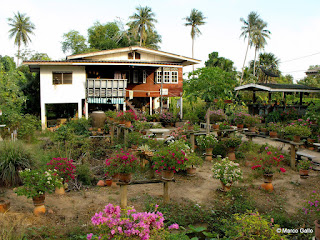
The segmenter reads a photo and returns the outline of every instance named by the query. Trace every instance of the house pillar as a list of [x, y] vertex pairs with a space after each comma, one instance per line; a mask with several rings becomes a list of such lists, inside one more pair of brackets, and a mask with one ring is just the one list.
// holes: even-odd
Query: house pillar
[[126, 99], [124, 99], [123, 106], [123, 111], [126, 111]]
[[302, 102], [303, 96], [303, 92], [300, 92], [300, 105], [302, 105], [302, 104], [303, 100]]
[[78, 103], [78, 119], [81, 119], [82, 117], [82, 101], [80, 98], [80, 101]]
[[42, 130], [45, 130], [47, 127], [46, 121], [46, 117], [45, 112], [46, 112], [45, 103], [41, 103], [41, 122]]
[[180, 100], [180, 118], [182, 121], [183, 117], [183, 99], [181, 95]]
[[86, 98], [85, 101], [85, 118], [88, 119], [88, 103]]
[[150, 115], [152, 115], [152, 97], [150, 97]]

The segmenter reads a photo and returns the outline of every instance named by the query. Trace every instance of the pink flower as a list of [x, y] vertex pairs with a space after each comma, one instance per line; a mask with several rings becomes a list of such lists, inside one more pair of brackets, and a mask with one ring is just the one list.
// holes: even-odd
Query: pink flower
[[179, 229], [179, 225], [175, 223], [175, 224], [170, 225], [168, 228], [169, 229]]
[[280, 168], [280, 171], [284, 173], [285, 171], [286, 173], [286, 169], [282, 168]]

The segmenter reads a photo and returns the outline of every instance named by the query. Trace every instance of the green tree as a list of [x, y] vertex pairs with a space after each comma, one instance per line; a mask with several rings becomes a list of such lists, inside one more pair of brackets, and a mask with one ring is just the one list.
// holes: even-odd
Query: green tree
[[143, 7], [139, 6], [140, 7], [136, 7], [137, 12], [133, 14], [133, 15], [129, 17], [132, 21], [129, 22], [128, 25], [132, 33], [135, 37], [139, 34], [140, 41], [138, 46], [142, 46], [144, 40], [145, 43], [148, 37], [148, 32], [151, 33], [154, 31], [154, 23], [157, 23], [157, 20], [153, 17], [155, 17], [155, 14], [153, 13], [151, 8], [147, 6]]
[[265, 29], [267, 27], [267, 23], [260, 19], [257, 22], [256, 27], [253, 32], [252, 36], [251, 43], [255, 48], [254, 65], [253, 70], [253, 74], [255, 77], [256, 70], [255, 72], [256, 55], [259, 50], [264, 49], [264, 48], [267, 43], [266, 38], [270, 38], [270, 36], [268, 36], [272, 33], [269, 30]]
[[241, 33], [240, 37], [243, 37], [245, 41], [247, 38], [247, 42], [248, 40], [246, 52], [243, 64], [241, 77], [240, 81], [240, 85], [242, 84], [245, 66], [248, 50], [252, 42], [252, 38], [253, 34], [254, 31], [257, 26], [259, 20], [259, 16], [257, 12], [250, 12], [247, 18], [248, 19], [240, 18], [240, 20], [243, 24], [243, 26], [241, 28], [242, 33]]
[[86, 52], [88, 48], [86, 42], [86, 38], [79, 33], [78, 31], [72, 30], [67, 33], [63, 34], [62, 50], [64, 53], [69, 52], [73, 55], [74, 54], [78, 54]]
[[210, 68], [204, 67], [206, 68], [201, 68], [191, 73], [189, 77], [191, 77], [189, 80], [184, 82], [184, 89], [186, 96], [194, 100], [198, 97], [207, 102], [213, 102], [214, 99], [219, 98], [223, 98], [227, 97], [237, 84], [237, 81], [233, 72], [227, 72], [218, 67], [208, 67]]
[[122, 32], [116, 22], [111, 22], [104, 24], [99, 23], [101, 22], [96, 22], [93, 26], [88, 29], [88, 40], [91, 49], [101, 50], [110, 49], [129, 46], [129, 42], [128, 38], [125, 37], [125, 33]]
[[15, 37], [14, 44], [18, 46], [18, 51], [17, 64], [19, 67], [20, 49], [22, 42], [26, 47], [31, 40], [29, 34], [34, 34], [33, 29], [34, 31], [35, 27], [34, 24], [29, 20], [31, 19], [25, 15], [27, 14], [22, 14], [18, 11], [16, 15], [15, 13], [13, 18], [8, 18], [8, 23], [10, 27], [12, 27], [9, 31], [9, 37], [11, 38]]
[[204, 19], [206, 19], [206, 17], [204, 17], [202, 12], [196, 9], [192, 9], [190, 15], [183, 19], [186, 20], [185, 26], [191, 26], [191, 30], [192, 46], [192, 59], [194, 56], [194, 39], [201, 34], [201, 30], [197, 27], [205, 24]]
[[218, 67], [227, 72], [234, 72], [235, 70], [234, 64], [232, 60], [224, 58], [225, 57], [219, 57], [219, 56], [218, 52], [213, 52], [209, 54], [209, 59], [205, 62], [205, 66], [208, 67]]

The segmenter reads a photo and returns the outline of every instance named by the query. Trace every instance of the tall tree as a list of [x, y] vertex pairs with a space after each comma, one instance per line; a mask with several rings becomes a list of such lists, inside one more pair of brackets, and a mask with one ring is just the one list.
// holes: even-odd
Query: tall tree
[[67, 33], [63, 34], [64, 41], [62, 43], [62, 50], [64, 53], [69, 52], [72, 54], [79, 54], [87, 51], [87, 49], [86, 38], [79, 33], [78, 31], [72, 30]]
[[35, 27], [34, 25], [30, 20], [30, 19], [26, 14], [22, 14], [18, 11], [16, 15], [15, 13], [13, 18], [8, 18], [8, 23], [10, 27], [12, 27], [9, 31], [9, 37], [11, 38], [15, 37], [14, 44], [18, 46], [17, 66], [18, 65], [19, 65], [20, 52], [20, 48], [22, 43], [26, 46], [30, 42], [31, 42], [30, 34], [34, 34], [33, 29], [34, 31]]
[[192, 9], [190, 15], [183, 19], [186, 20], [185, 26], [191, 26], [191, 30], [192, 46], [192, 59], [194, 56], [194, 39], [201, 34], [201, 32], [198, 27], [205, 24], [204, 19], [206, 19], [206, 17], [204, 17], [202, 12], [198, 10], [194, 9]]
[[128, 23], [128, 25], [136, 37], [139, 32], [140, 40], [140, 46], [142, 46], [143, 40], [145, 43], [148, 36], [147, 32], [153, 32], [154, 28], [154, 23], [157, 23], [157, 20], [154, 18], [155, 16], [150, 7], [146, 6], [147, 7], [142, 7], [140, 6], [136, 8], [137, 12], [133, 14], [133, 15], [129, 17], [132, 21]]
[[255, 50], [254, 63], [253, 74], [255, 77], [255, 71], [256, 55], [259, 50], [264, 49], [264, 48], [267, 43], [266, 38], [270, 38], [270, 36], [268, 36], [272, 33], [269, 30], [265, 29], [267, 27], [267, 23], [260, 19], [257, 22], [256, 27], [253, 32], [251, 42], [253, 46], [254, 44]]
[[247, 56], [248, 50], [252, 41], [253, 32], [257, 26], [259, 20], [259, 16], [257, 12], [250, 12], [247, 18], [248, 19], [240, 18], [240, 20], [243, 24], [243, 26], [241, 28], [242, 32], [240, 36], [241, 37], [248, 41], [247, 46], [246, 52], [243, 64], [241, 78], [239, 83], [241, 86], [242, 82], [244, 73], [244, 68]]
[[232, 65], [234, 64], [232, 60], [224, 58], [225, 57], [219, 57], [219, 56], [218, 52], [213, 52], [209, 54], [209, 59], [205, 62], [205, 66], [208, 67], [218, 67], [227, 72], [235, 72], [235, 67]]
[[[280, 60], [272, 53], [260, 53], [259, 55], [259, 59], [256, 64], [257, 64], [258, 68], [257, 71], [257, 75], [259, 82], [266, 82], [268, 78], [268, 75], [266, 74], [273, 75], [280, 75], [279, 64]], [[252, 60], [250, 63], [251, 70], [254, 64]]]

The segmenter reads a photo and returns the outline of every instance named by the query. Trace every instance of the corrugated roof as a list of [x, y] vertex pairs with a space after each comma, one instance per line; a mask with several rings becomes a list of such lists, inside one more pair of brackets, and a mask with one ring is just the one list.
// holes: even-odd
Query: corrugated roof
[[292, 84], [282, 84], [266, 83], [256, 83], [256, 85], [260, 85], [272, 88], [273, 89], [297, 89], [314, 90], [320, 90], [320, 88], [313, 87], [304, 85]]
[[250, 84], [243, 85], [235, 88], [236, 91], [240, 90], [255, 91], [259, 91], [278, 92], [320, 92], [320, 88], [312, 87], [303, 85], [291, 84], [284, 84], [264, 83], [258, 83], [254, 84], [252, 83]]
[[25, 64], [37, 63], [41, 64], [60, 63], [70, 63], [68, 64], [77, 63], [118, 63], [137, 64], [148, 64], [167, 65], [181, 65], [181, 63], [171, 62], [155, 61], [151, 62], [147, 61], [134, 61], [116, 60], [73, 60], [52, 60], [48, 61], [40, 60], [30, 60], [22, 62]]

